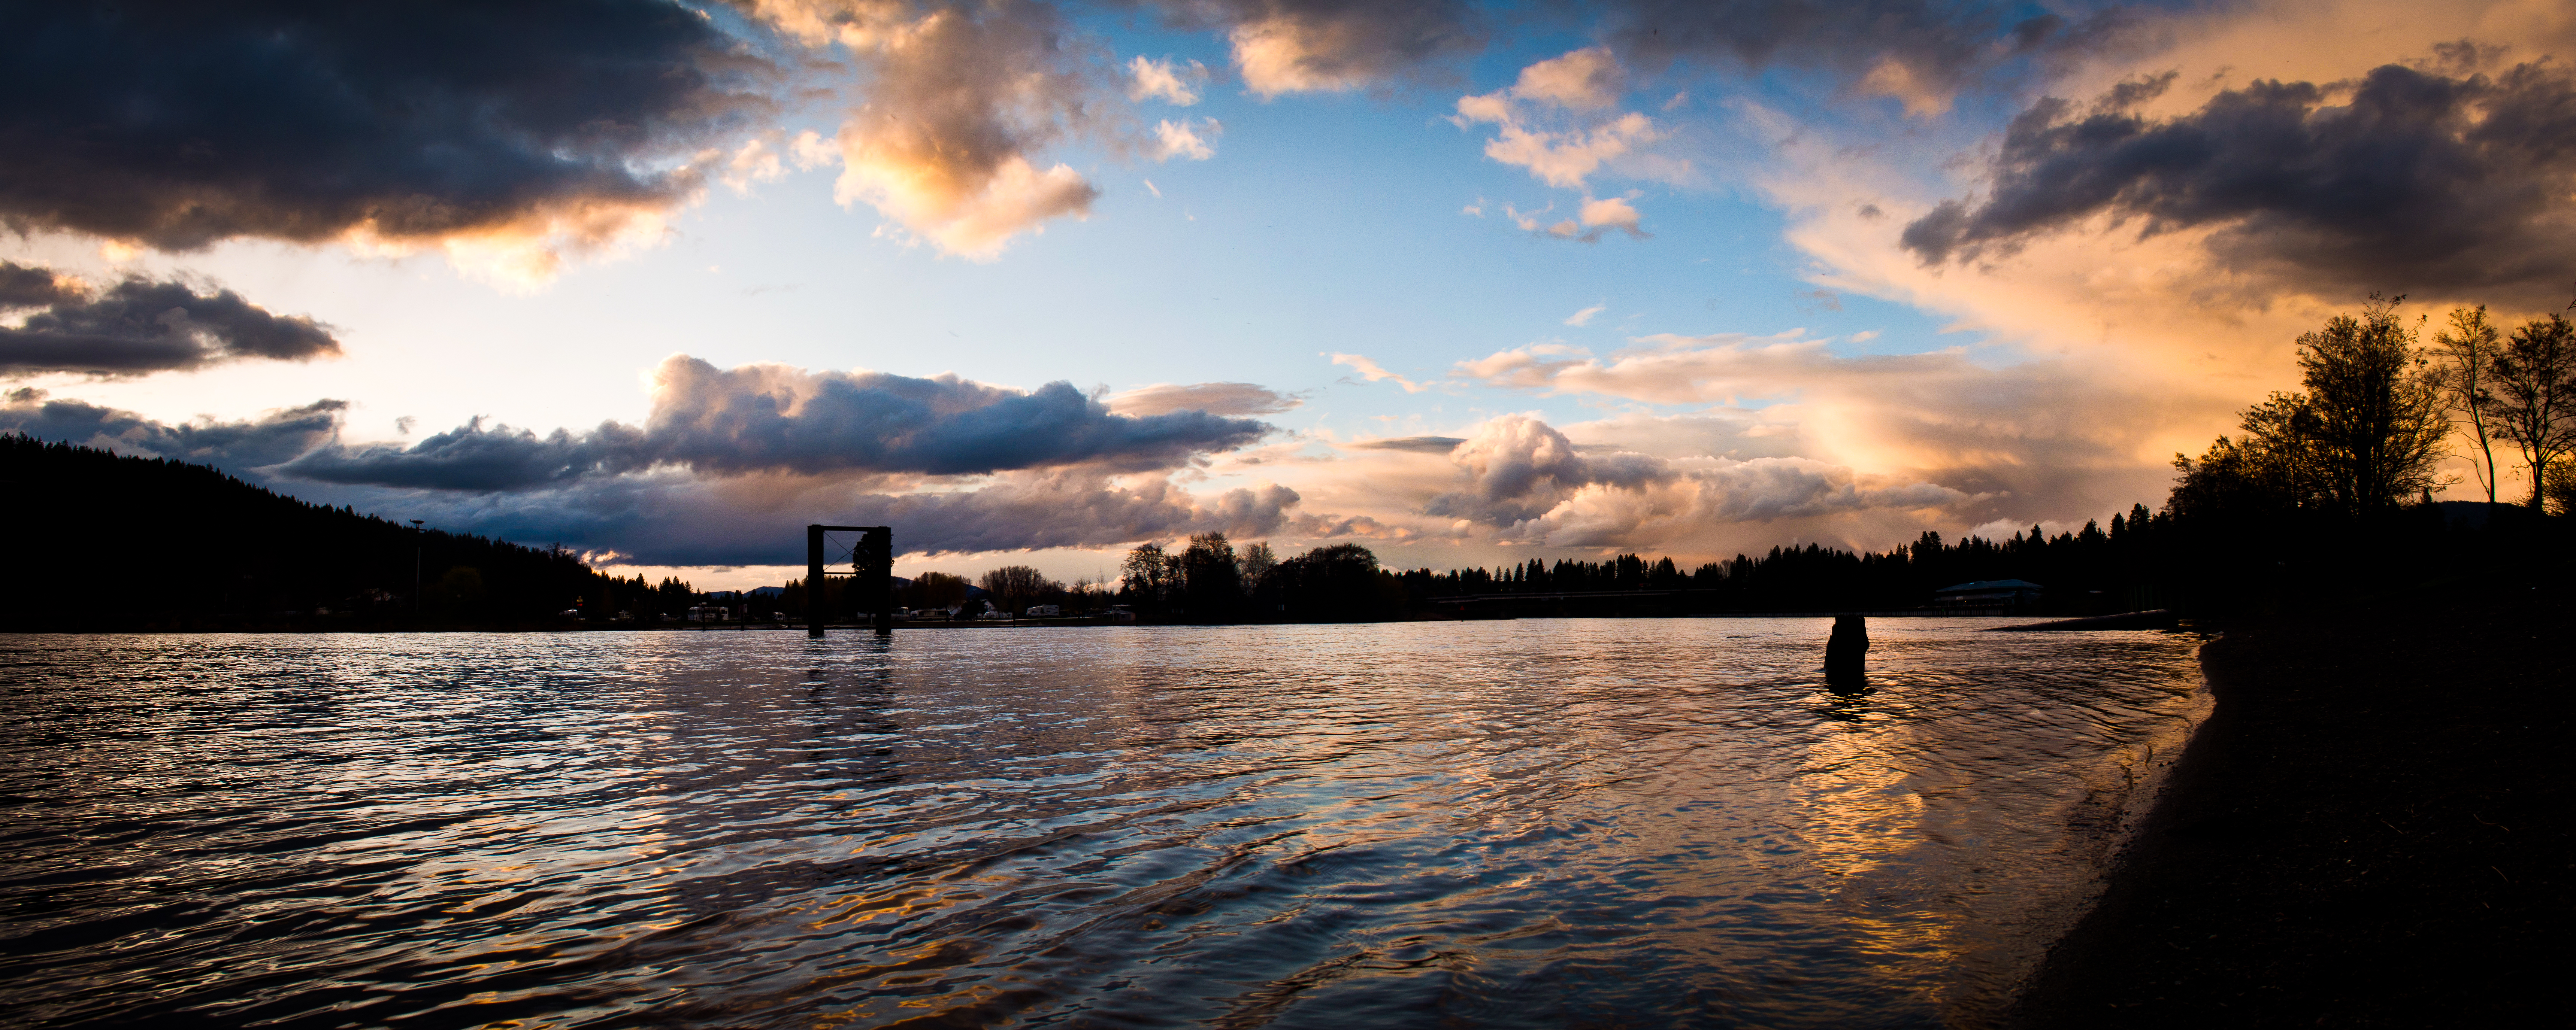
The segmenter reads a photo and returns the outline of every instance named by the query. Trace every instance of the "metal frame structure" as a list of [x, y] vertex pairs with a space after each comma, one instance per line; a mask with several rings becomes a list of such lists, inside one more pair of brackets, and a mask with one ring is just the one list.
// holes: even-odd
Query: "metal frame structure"
[[[845, 598], [873, 613], [874, 630], [880, 635], [891, 635], [893, 610], [891, 527], [881, 526], [842, 526], [811, 524], [807, 526], [808, 564], [806, 608], [809, 640], [824, 637], [826, 619], [825, 602], [827, 578], [841, 576], [851, 579]], [[825, 533], [833, 531], [858, 532], [863, 535], [854, 547], [851, 572], [835, 573], [826, 570], [824, 554]]]

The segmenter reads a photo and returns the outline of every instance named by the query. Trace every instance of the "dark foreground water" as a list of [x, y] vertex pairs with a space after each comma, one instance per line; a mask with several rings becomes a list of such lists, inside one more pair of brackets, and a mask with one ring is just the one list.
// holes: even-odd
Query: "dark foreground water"
[[2174, 751], [2202, 703], [2192, 639], [2154, 633], [1980, 634], [1988, 620], [1872, 620], [1872, 691], [1840, 697], [1819, 683], [1824, 620], [1487, 621], [1353, 626], [906, 631], [893, 638], [772, 632], [539, 635], [0, 637], [0, 1021], [14, 1025], [477, 1026], [1906, 1026], [1978, 1023], [2090, 897], [2114, 829], [2154, 757]]

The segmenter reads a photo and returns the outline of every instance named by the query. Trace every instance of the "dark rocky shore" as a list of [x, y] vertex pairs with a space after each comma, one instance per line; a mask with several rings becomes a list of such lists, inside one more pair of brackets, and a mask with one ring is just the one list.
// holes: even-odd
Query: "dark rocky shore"
[[2242, 623], [2202, 650], [2217, 703], [2138, 832], [2100, 905], [2057, 946], [2005, 1022], [2026, 1027], [2172, 1026], [2186, 1021], [2227, 1026], [2565, 1025], [2575, 1010], [2562, 956], [2576, 904], [2576, 778], [2569, 768], [2576, 679], [2566, 586], [2528, 581], [2435, 587], [2319, 613]]

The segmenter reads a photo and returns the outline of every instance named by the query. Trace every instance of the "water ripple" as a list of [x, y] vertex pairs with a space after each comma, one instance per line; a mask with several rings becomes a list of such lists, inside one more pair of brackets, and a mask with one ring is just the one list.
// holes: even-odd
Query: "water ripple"
[[2172, 753], [2203, 704], [2190, 638], [2151, 633], [1979, 634], [1980, 620], [1874, 620], [1870, 691], [1843, 697], [1819, 683], [1819, 620], [1528, 621], [1323, 627], [986, 629], [808, 641], [791, 634], [0, 637], [0, 856], [0, 1004], [18, 1020], [48, 1025], [421, 1026], [1346, 1026], [1350, 1024], [1906, 1026], [1978, 1024], [2094, 889], [2104, 855], [2156, 756]]

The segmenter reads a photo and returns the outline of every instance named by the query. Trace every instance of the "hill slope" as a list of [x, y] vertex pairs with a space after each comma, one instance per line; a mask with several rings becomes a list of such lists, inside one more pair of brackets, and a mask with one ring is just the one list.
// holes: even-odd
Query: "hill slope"
[[[207, 629], [332, 624], [519, 625], [550, 621], [579, 601], [602, 607], [641, 602], [660, 610], [662, 591], [599, 574], [568, 552], [433, 530], [297, 499], [240, 481], [213, 467], [0, 435], [0, 479], [10, 499], [0, 506], [0, 533], [13, 555], [0, 572], [0, 624], [12, 629]], [[670, 582], [677, 604], [688, 604], [687, 586]]]

